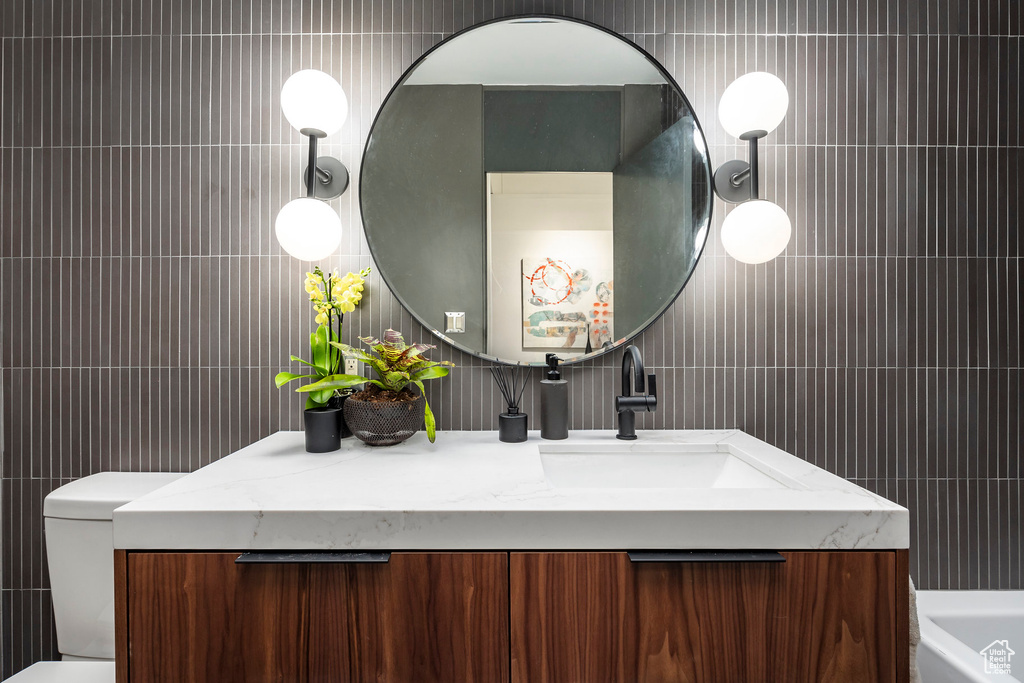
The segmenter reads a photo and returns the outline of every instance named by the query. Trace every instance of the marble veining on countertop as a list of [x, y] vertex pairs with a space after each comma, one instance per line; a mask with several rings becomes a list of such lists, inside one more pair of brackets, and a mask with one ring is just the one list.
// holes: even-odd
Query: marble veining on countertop
[[[636, 442], [620, 442], [611, 431], [573, 431], [567, 441], [544, 441], [533, 431], [525, 444], [501, 444], [495, 432], [440, 432], [432, 445], [421, 431], [399, 446], [375, 449], [348, 438], [337, 453], [306, 454], [302, 432], [278, 432], [114, 511], [115, 548], [164, 550], [435, 549], [859, 549], [906, 548], [909, 544], [909, 515], [904, 508], [737, 430], [721, 431], [643, 431]], [[550, 483], [541, 464], [540, 449], [601, 452], [674, 446], [707, 445], [749, 454], [789, 484], [775, 488], [561, 488]]]

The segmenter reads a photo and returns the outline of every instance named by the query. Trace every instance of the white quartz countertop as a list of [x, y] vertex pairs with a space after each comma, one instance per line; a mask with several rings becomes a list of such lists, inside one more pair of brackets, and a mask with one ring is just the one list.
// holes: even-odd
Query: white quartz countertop
[[[626, 550], [631, 549], [889, 549], [909, 547], [909, 515], [904, 508], [737, 430], [725, 431], [642, 431], [637, 441], [621, 442], [610, 431], [572, 432], [568, 441], [544, 441], [533, 431], [527, 443], [501, 444], [495, 432], [439, 432], [431, 445], [422, 431], [400, 446], [372, 448], [347, 438], [339, 451], [325, 454], [305, 453], [302, 432], [278, 432], [114, 511], [114, 546], [119, 549], [184, 550], [258, 550], [349, 549], [359, 550], [470, 549]], [[650, 448], [709, 446], [753, 458], [786, 485], [773, 488], [563, 488], [552, 485], [541, 464], [541, 452], [595, 453]]]

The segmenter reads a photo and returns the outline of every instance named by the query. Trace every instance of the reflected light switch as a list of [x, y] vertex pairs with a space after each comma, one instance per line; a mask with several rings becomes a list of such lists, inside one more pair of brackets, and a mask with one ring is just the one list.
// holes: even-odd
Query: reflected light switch
[[465, 312], [446, 312], [446, 327], [445, 332], [446, 334], [459, 333], [465, 333]]

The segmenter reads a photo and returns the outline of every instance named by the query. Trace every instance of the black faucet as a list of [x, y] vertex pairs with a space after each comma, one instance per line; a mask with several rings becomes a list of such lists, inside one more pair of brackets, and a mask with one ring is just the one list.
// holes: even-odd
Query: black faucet
[[[645, 389], [645, 376], [643, 363], [639, 349], [634, 345], [630, 345], [624, 351], [622, 365], [622, 395], [615, 398], [615, 407], [618, 414], [619, 425], [617, 439], [633, 440], [637, 438], [635, 431], [635, 411], [642, 410], [648, 412], [654, 412], [657, 406], [656, 378], [654, 374], [647, 375]], [[641, 395], [633, 396], [630, 386], [630, 372], [631, 368], [634, 376], [634, 390]], [[646, 390], [647, 395], [643, 395]]]

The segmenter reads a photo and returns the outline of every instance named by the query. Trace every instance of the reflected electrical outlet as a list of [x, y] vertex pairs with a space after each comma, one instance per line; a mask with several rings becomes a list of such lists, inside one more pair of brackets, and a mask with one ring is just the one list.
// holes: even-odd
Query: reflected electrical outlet
[[446, 312], [446, 327], [445, 334], [458, 333], [465, 333], [465, 312]]

